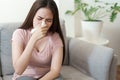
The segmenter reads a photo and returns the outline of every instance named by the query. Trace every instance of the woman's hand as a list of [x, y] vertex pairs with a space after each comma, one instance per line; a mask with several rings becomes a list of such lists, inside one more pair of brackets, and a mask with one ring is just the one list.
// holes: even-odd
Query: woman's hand
[[40, 26], [42, 27], [39, 26], [37, 27], [36, 27], [34, 32], [32, 34], [32, 38], [34, 38], [34, 40], [38, 41], [40, 39], [46, 36], [47, 32], [49, 28], [46, 26]]

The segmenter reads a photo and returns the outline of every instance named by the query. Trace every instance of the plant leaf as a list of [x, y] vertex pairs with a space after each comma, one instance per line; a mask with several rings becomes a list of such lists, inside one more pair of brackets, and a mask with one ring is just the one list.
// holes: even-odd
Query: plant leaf
[[95, 0], [95, 2], [101, 2], [99, 0]]
[[68, 10], [64, 13], [67, 14], [72, 14], [72, 11], [70, 10]]
[[111, 17], [110, 15], [110, 20], [112, 23], [115, 19], [117, 15], [115, 12], [112, 12]]

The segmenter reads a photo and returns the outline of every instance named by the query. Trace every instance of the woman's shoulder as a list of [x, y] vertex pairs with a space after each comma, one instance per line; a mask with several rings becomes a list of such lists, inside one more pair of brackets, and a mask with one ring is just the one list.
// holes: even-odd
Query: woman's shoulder
[[26, 30], [22, 29], [19, 28], [14, 31], [15, 32], [24, 32]]
[[23, 29], [17, 29], [12, 33], [22, 33], [23, 31]]
[[19, 41], [17, 40], [21, 41], [25, 41], [27, 37], [26, 38], [28, 31], [24, 29], [17, 29], [13, 32], [12, 39], [13, 40]]
[[16, 29], [13, 33], [13, 35], [11, 36], [16, 37], [27, 38], [25, 37], [31, 35], [29, 34], [29, 30], [21, 29]]
[[52, 45], [54, 49], [54, 50], [59, 47], [62, 46], [63, 46], [62, 39], [60, 37], [59, 33], [55, 32], [54, 34], [53, 32], [51, 39]]
[[17, 29], [12, 33], [15, 34], [23, 34], [27, 32], [28, 32], [28, 30], [17, 28], [19, 29]]
[[58, 42], [56, 41], [61, 41], [61, 39], [59, 33], [56, 32], [51, 34], [51, 39], [53, 43]]
[[60, 37], [59, 34], [60, 33], [54, 32], [56, 33], [52, 33], [51, 36], [52, 39], [56, 39]]

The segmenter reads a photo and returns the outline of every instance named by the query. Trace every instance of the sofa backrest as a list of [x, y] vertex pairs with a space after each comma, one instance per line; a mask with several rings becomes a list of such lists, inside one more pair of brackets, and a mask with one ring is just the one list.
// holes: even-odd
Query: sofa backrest
[[69, 42], [67, 37], [66, 34], [65, 21], [61, 19], [60, 18], [61, 30], [62, 30], [65, 42], [65, 50], [64, 63], [62, 64], [67, 65], [68, 65], [69, 62], [68, 58], [69, 60], [68, 56], [69, 58], [68, 53], [69, 53], [68, 50]]
[[[11, 41], [12, 35], [16, 28], [17, 29], [19, 26], [20, 28], [21, 23], [2, 23], [4, 24], [0, 24], [0, 58], [1, 62], [0, 67], [1, 71], [0, 74], [3, 75], [13, 74], [14, 70], [12, 64], [12, 55], [11, 51], [12, 53], [11, 48]], [[64, 22], [63, 20], [59, 21], [61, 22], [61, 24], [62, 28], [61, 26], [64, 35], [65, 41], [67, 44], [66, 35], [65, 29]], [[67, 61], [68, 58], [64, 60], [67, 60], [63, 63], [66, 64], [67, 64], [68, 59]]]
[[11, 38], [14, 30], [20, 26], [20, 23], [6, 23], [8, 24], [4, 23], [2, 24], [0, 24], [0, 52], [1, 58], [0, 56], [1, 62], [2, 75], [12, 74], [14, 71], [13, 66], [12, 68], [12, 63], [11, 48]]

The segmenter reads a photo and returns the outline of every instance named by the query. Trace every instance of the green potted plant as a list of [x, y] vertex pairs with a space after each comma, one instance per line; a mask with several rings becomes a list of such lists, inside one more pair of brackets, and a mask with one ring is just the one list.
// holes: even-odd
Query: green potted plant
[[75, 8], [72, 12], [72, 10], [67, 10], [65, 14], [69, 14], [73, 15], [77, 12], [80, 11], [84, 14], [85, 18], [85, 20], [90, 21], [96, 21], [108, 15], [106, 14], [109, 13], [110, 13], [110, 21], [113, 22], [116, 18], [117, 15], [120, 11], [120, 6], [118, 6], [118, 3], [110, 3], [104, 2], [97, 0], [93, 0], [93, 3], [95, 4], [91, 5], [90, 4], [80, 1], [82, 0], [75, 0]]
[[[87, 40], [95, 42], [99, 41], [101, 29], [102, 29], [102, 25], [103, 23], [102, 18], [106, 17], [104, 16], [109, 16], [109, 18], [110, 22], [114, 22], [115, 18], [116, 20], [117, 15], [120, 11], [120, 6], [118, 6], [118, 3], [109, 3], [98, 0], [91, 0], [93, 1], [92, 4], [86, 3], [88, 2], [83, 2], [80, 0], [75, 0], [75, 9], [73, 10], [67, 10], [65, 14], [68, 14], [73, 15], [79, 11], [82, 12], [81, 15], [83, 14], [85, 19], [83, 21], [82, 19], [81, 26], [82, 24], [83, 37]], [[89, 31], [90, 30], [92, 31]]]

